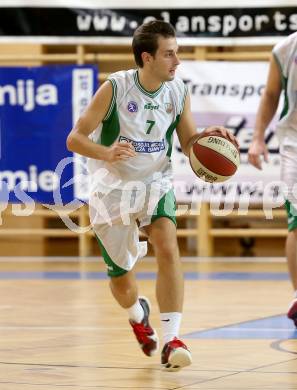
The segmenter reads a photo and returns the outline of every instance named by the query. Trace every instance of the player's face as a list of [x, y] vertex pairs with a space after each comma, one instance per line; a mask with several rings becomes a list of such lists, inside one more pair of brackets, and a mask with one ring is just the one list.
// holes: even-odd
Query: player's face
[[161, 36], [158, 39], [158, 48], [155, 54], [152, 58], [151, 67], [151, 71], [162, 81], [170, 81], [174, 79], [177, 67], [180, 63], [177, 55], [178, 47], [175, 37], [165, 38]]

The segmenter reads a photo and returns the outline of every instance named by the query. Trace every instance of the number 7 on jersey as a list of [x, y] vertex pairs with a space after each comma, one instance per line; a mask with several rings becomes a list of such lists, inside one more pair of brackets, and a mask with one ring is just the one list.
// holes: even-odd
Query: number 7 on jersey
[[146, 134], [150, 134], [151, 131], [153, 126], [155, 125], [155, 121], [149, 120], [147, 120], [146, 123], [148, 124], [148, 128], [147, 129]]

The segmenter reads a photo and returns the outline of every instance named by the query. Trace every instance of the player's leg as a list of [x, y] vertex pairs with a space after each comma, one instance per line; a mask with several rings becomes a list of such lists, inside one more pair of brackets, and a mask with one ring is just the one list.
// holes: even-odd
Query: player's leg
[[297, 175], [297, 150], [293, 145], [289, 145], [280, 147], [281, 155], [281, 178], [287, 187], [286, 200], [285, 206], [287, 211], [288, 219], [288, 236], [286, 242], [286, 254], [288, 269], [294, 292], [294, 296], [292, 301], [290, 304], [287, 316], [293, 320], [297, 327], [297, 252], [296, 248], [297, 242], [297, 202], [296, 195], [294, 192], [294, 188]]
[[297, 213], [293, 206], [291, 205], [289, 201], [286, 201], [286, 207], [288, 215], [288, 227], [289, 231], [286, 242], [286, 256], [288, 268], [289, 273], [292, 284], [294, 291], [294, 296], [289, 306], [288, 313], [287, 312], [288, 318], [293, 320], [296, 327], [297, 327], [297, 247]]
[[110, 282], [110, 287], [114, 297], [121, 307], [127, 310], [129, 321], [138, 342], [145, 355], [150, 356], [154, 355], [158, 349], [158, 339], [156, 331], [151, 326], [149, 321], [150, 309], [150, 302], [146, 297], [138, 295], [137, 285], [133, 271], [130, 271], [125, 274], [118, 277], [111, 277]]
[[190, 364], [191, 364], [191, 356], [185, 344], [179, 338], [179, 331], [182, 313], [184, 289], [183, 274], [176, 236], [176, 227], [170, 219], [162, 217], [156, 220], [150, 225], [149, 232], [149, 237], [154, 249], [158, 264], [158, 271], [156, 287], [156, 293], [159, 307], [164, 340], [164, 346], [162, 352], [162, 363], [165, 369], [169, 371], [176, 371]]
[[[134, 305], [138, 298], [138, 289], [135, 278], [133, 270], [128, 271], [122, 275], [116, 276], [110, 276], [110, 283], [109, 283], [112, 294], [115, 299], [119, 304], [122, 308], [127, 309]], [[135, 319], [140, 319], [138, 313], [135, 313]], [[140, 309], [140, 318], [143, 314]]]
[[158, 265], [158, 270], [156, 286], [156, 294], [159, 306], [164, 342], [164, 346], [162, 352], [162, 363], [165, 369], [172, 371], [176, 371], [190, 364], [191, 364], [191, 356], [185, 344], [179, 338], [179, 332], [183, 306], [184, 290], [183, 272], [179, 254], [179, 251], [176, 234], [175, 207], [175, 199], [171, 190], [160, 200], [156, 209], [150, 225], [145, 227], [147, 233], [150, 241], [154, 249]]
[[183, 277], [183, 273], [181, 264], [176, 236], [176, 226], [167, 218], [160, 218], [152, 223], [149, 228], [149, 239], [154, 249], [158, 265], [158, 270], [156, 286], [156, 293], [159, 306], [161, 312], [177, 312], [181, 313], [183, 308], [184, 284]]
[[131, 327], [143, 352], [148, 356], [152, 356], [158, 349], [158, 337], [156, 331], [151, 327], [149, 322], [150, 306], [149, 300], [145, 297], [138, 296], [138, 289], [134, 273], [132, 268], [137, 260], [143, 253], [143, 249], [137, 240], [135, 240], [135, 229], [138, 229], [137, 224], [134, 222], [127, 226], [123, 225], [105, 226], [96, 225], [94, 229], [96, 236], [102, 255], [107, 267], [111, 291], [115, 299], [122, 308], [126, 309]]
[[286, 255], [288, 268], [290, 277], [294, 291], [297, 293], [297, 229], [293, 229], [295, 230], [289, 232], [287, 237], [286, 244]]

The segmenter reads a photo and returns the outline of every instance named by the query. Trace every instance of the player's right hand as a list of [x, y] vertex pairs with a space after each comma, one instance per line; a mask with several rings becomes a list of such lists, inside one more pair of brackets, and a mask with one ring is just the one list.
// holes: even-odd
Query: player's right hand
[[264, 141], [257, 140], [253, 140], [249, 148], [248, 153], [248, 161], [254, 166], [258, 169], [260, 170], [262, 169], [262, 165], [261, 156], [263, 156], [265, 162], [268, 162], [268, 150], [266, 145]]
[[134, 148], [132, 144], [131, 143], [123, 142], [117, 142], [110, 146], [109, 148], [107, 156], [106, 161], [110, 162], [110, 163], [129, 159], [136, 156], [136, 153]]

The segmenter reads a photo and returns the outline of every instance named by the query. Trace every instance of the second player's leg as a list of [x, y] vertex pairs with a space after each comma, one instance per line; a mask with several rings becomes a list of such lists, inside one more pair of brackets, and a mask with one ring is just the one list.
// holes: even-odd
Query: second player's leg
[[295, 230], [290, 231], [287, 238], [286, 245], [286, 254], [289, 273], [293, 287], [294, 291], [294, 298], [291, 303], [287, 314], [290, 319], [292, 319], [297, 328], [297, 248], [296, 250], [297, 242], [297, 229], [293, 229]]
[[294, 230], [290, 232], [289, 232], [287, 237], [286, 244], [286, 253], [288, 268], [293, 287], [294, 291], [297, 291], [297, 229]]
[[293, 190], [296, 182], [297, 164], [297, 149], [292, 145], [286, 145], [280, 147], [281, 155], [281, 178], [287, 187], [286, 200], [285, 205], [288, 216], [288, 236], [286, 242], [286, 254], [288, 269], [294, 292], [294, 297], [291, 303], [287, 314], [289, 318], [293, 320], [297, 327], [297, 252], [296, 248], [297, 240], [297, 211], [295, 194]]

